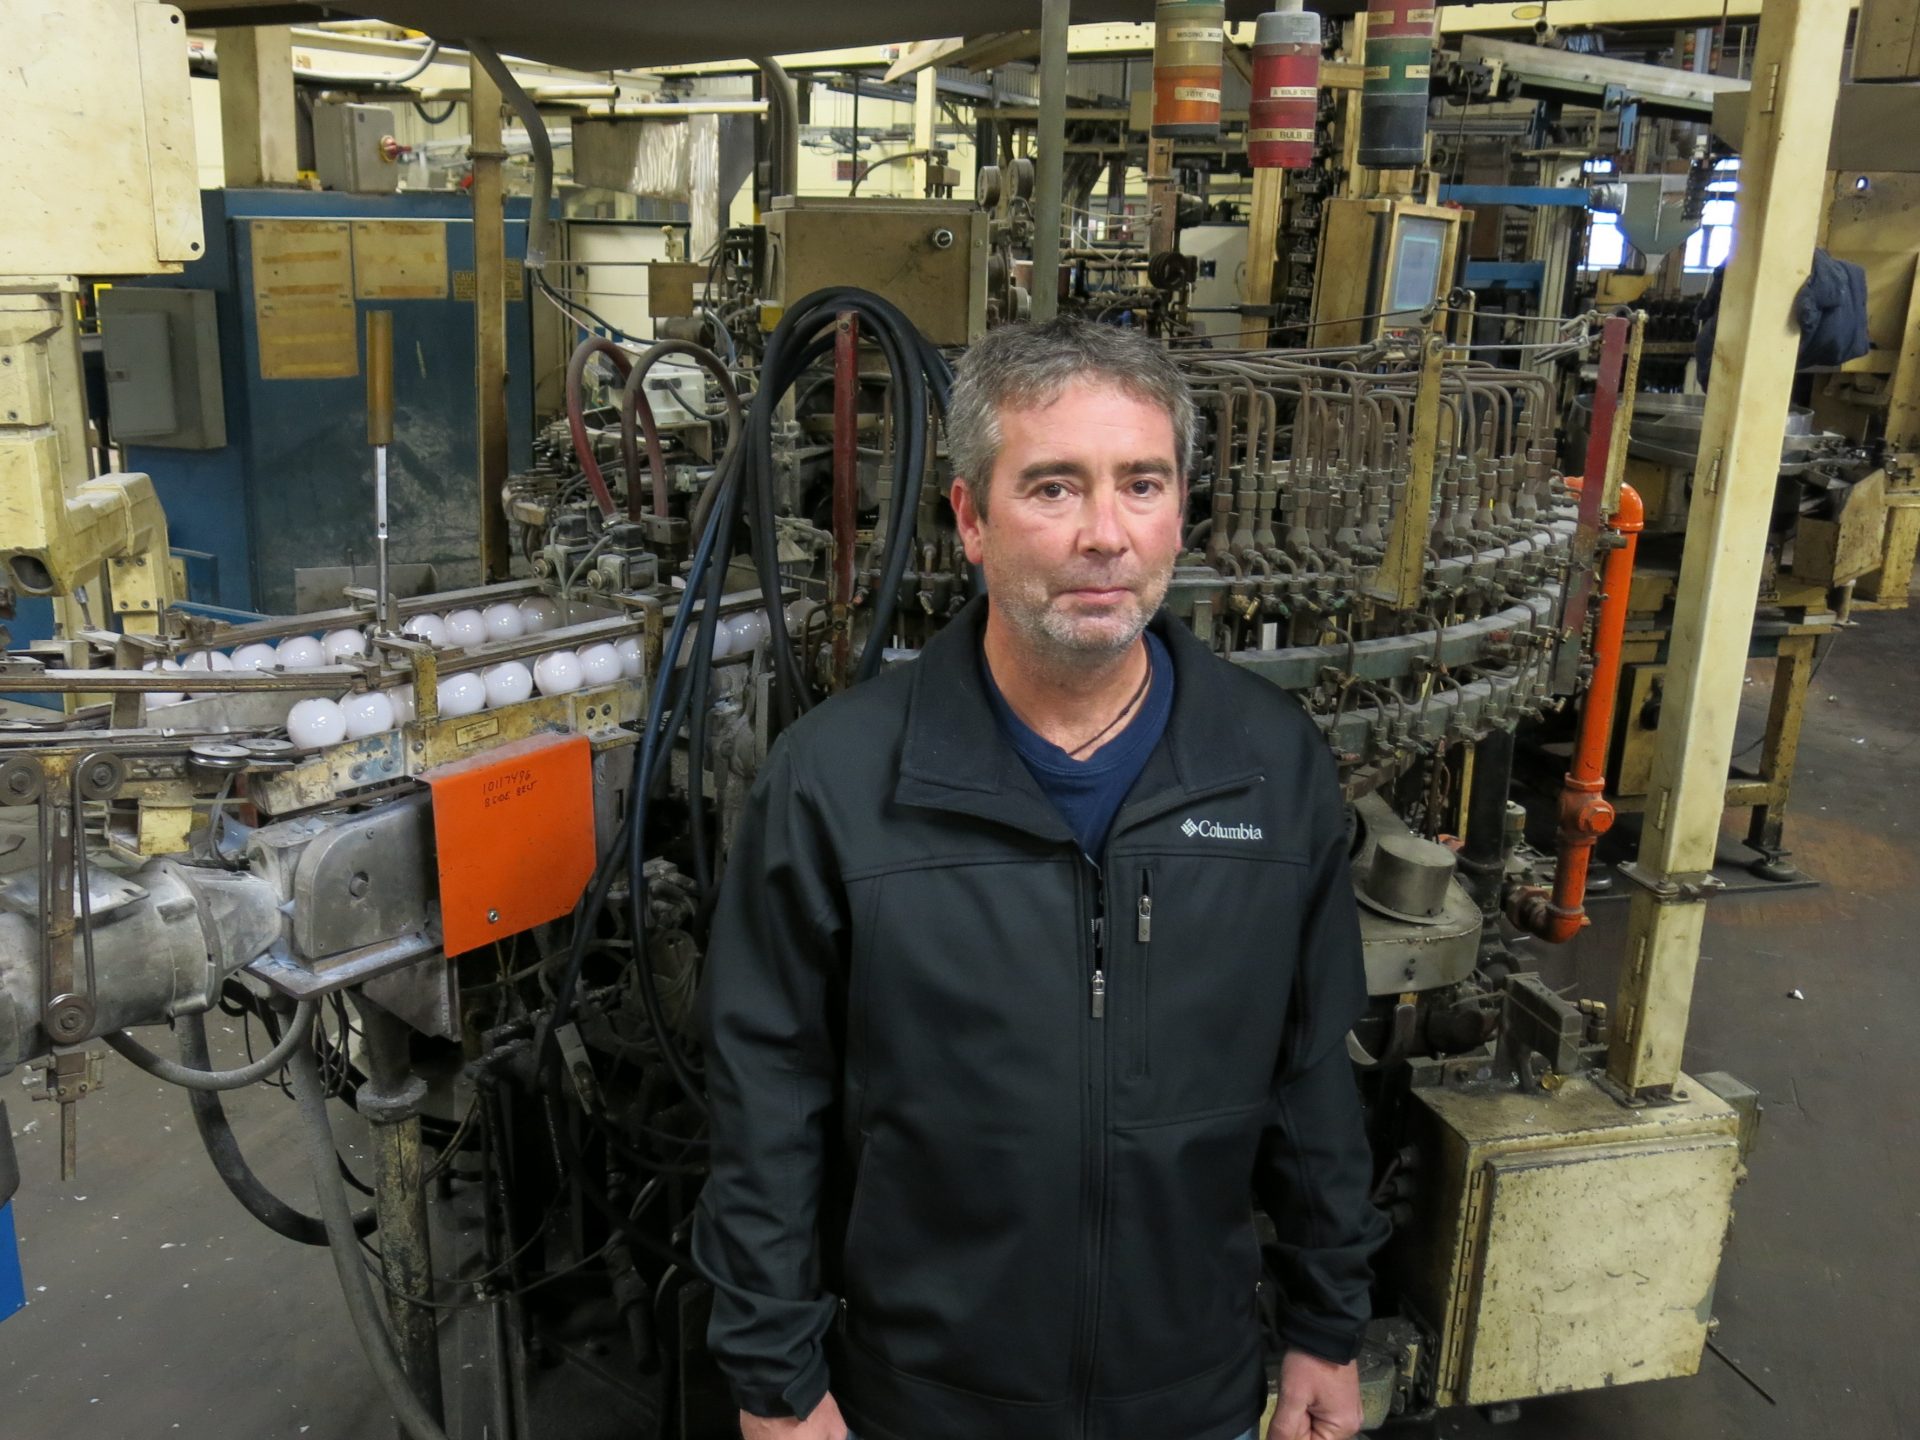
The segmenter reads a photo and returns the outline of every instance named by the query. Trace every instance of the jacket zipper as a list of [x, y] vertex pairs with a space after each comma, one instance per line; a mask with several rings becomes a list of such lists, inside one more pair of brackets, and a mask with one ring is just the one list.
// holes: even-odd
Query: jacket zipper
[[1087, 1434], [1095, 1375], [1095, 1361], [1101, 1298], [1100, 1269], [1104, 1238], [1106, 1189], [1106, 1147], [1107, 1051], [1105, 1017], [1106, 988], [1107, 892], [1105, 869], [1088, 859], [1094, 887], [1090, 928], [1091, 954], [1087, 1070], [1089, 1132], [1086, 1152], [1089, 1170], [1083, 1226], [1083, 1301], [1075, 1354], [1080, 1368], [1080, 1435]]
[[1152, 930], [1151, 867], [1143, 865], [1139, 873], [1139, 889], [1135, 904], [1136, 974], [1132, 981], [1132, 1017], [1126, 1073], [1129, 1080], [1140, 1080], [1149, 1074], [1148, 1054], [1151, 994], [1149, 954]]
[[[1108, 1061], [1105, 1024], [1106, 972], [1107, 868], [1086, 857], [1095, 885], [1093, 912], [1090, 928], [1091, 948], [1088, 1062], [1089, 1174], [1085, 1203], [1084, 1232], [1085, 1247], [1083, 1293], [1075, 1355], [1080, 1371], [1080, 1408], [1078, 1434], [1088, 1435], [1096, 1370], [1095, 1359], [1103, 1297], [1100, 1279], [1106, 1215]], [[1143, 869], [1141, 894], [1136, 909], [1137, 932], [1143, 944], [1150, 940], [1151, 912], [1150, 883]], [[1254, 775], [1183, 797], [1188, 804], [1247, 787], [1261, 778]], [[1174, 807], [1163, 803], [1129, 819], [1128, 828]], [[1118, 816], [1107, 840], [1107, 856], [1122, 829]]]

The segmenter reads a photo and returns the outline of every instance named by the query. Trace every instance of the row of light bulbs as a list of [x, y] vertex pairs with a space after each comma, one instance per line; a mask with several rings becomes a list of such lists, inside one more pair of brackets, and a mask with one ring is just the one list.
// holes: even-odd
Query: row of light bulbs
[[[513, 659], [480, 670], [445, 676], [437, 685], [440, 716], [456, 718], [525, 701], [537, 691], [548, 697], [611, 684], [620, 679], [637, 677], [643, 668], [639, 639], [630, 636], [617, 643], [599, 642], [575, 651], [560, 648], [538, 658], [531, 666]], [[355, 694], [338, 701], [319, 696], [295, 702], [285, 722], [290, 741], [303, 748], [317, 748], [389, 731], [416, 718], [412, 685]]]
[[[639, 638], [628, 636], [616, 642], [599, 642], [576, 650], [558, 649], [528, 664], [515, 660], [442, 679], [438, 691], [440, 715], [455, 718], [525, 701], [536, 691], [549, 697], [641, 676], [644, 662]], [[416, 718], [412, 685], [354, 694], [340, 701], [319, 697], [297, 701], [286, 716], [289, 739], [307, 749], [386, 732]], [[322, 667], [368, 654], [367, 636], [359, 629], [341, 628], [320, 636], [294, 635], [275, 643], [250, 643], [228, 653], [209, 649], [144, 664], [146, 671], [302, 670]], [[553, 629], [560, 619], [559, 606], [541, 595], [519, 601], [453, 611], [443, 616], [423, 611], [406, 619], [401, 633], [438, 649], [471, 649]], [[763, 610], [725, 618], [716, 625], [714, 657], [749, 652], [767, 638], [771, 627]], [[149, 710], [183, 701], [186, 692], [150, 691], [146, 697]]]

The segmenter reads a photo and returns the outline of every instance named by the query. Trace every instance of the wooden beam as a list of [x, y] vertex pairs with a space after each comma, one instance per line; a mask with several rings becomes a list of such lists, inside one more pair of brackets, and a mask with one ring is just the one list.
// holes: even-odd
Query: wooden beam
[[[1281, 169], [1262, 168], [1254, 170], [1249, 218], [1248, 260], [1243, 289], [1243, 302], [1250, 307], [1264, 307], [1272, 304], [1272, 288], [1277, 259], [1287, 172]], [[1242, 321], [1239, 349], [1263, 349], [1267, 340], [1267, 329], [1260, 320], [1247, 316]]]
[[506, 272], [501, 91], [477, 60], [470, 64], [470, 100], [475, 298], [478, 548], [484, 584], [509, 578], [510, 551], [502, 491], [510, 467], [507, 403]]
[[1628, 876], [1635, 884], [1607, 1074], [1627, 1094], [1656, 1101], [1668, 1095], [1679, 1075], [1753, 621], [1779, 467], [1779, 450], [1798, 351], [1795, 300], [1809, 273], [1821, 206], [1807, 203], [1822, 187], [1848, 17], [1847, 0], [1773, 0], [1760, 25], [1753, 74], [1757, 102], [1742, 151], [1740, 212], [1714, 347], [1714, 376], [1703, 418], [1672, 630], [1665, 696], [1638, 860]]
[[230, 189], [293, 185], [299, 180], [290, 27], [278, 26], [219, 30], [219, 87], [225, 183]]

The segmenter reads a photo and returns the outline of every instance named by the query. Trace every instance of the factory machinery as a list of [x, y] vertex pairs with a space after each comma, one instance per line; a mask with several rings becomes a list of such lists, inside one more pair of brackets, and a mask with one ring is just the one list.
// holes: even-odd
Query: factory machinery
[[[59, 664], [18, 652], [0, 670], [0, 690], [62, 693], [67, 711], [0, 729], [0, 1069], [41, 1065], [70, 1168], [79, 1156], [75, 1106], [102, 1081], [98, 1042], [186, 1089], [215, 1173], [245, 1209], [293, 1241], [332, 1246], [355, 1325], [410, 1434], [547, 1435], [591, 1376], [626, 1434], [729, 1434], [731, 1407], [702, 1349], [704, 1290], [685, 1253], [706, 1142], [692, 1002], [731, 824], [771, 741], [804, 709], [912, 655], [976, 590], [951, 524], [938, 419], [950, 362], [884, 299], [837, 289], [789, 303], [753, 372], [679, 339], [635, 353], [590, 337], [571, 366], [569, 414], [504, 494], [529, 578], [400, 600], [370, 586], [330, 612], [232, 625], [169, 609], [149, 634], [82, 630]], [[1691, 1370], [1698, 1362], [1742, 1142], [1732, 1082], [1685, 1082], [1663, 1105], [1626, 1104], [1597, 1072], [1610, 1036], [1606, 1005], [1565, 1000], [1533, 975], [1511, 937], [1575, 934], [1586, 851], [1609, 819], [1588, 745], [1569, 774], [1558, 855], [1529, 851], [1507, 800], [1515, 730], [1581, 699], [1604, 737], [1612, 687], [1585, 662], [1620, 626], [1631, 538], [1609, 527], [1604, 435], [1578, 484], [1557, 467], [1550, 382], [1482, 364], [1433, 325], [1341, 350], [1185, 354], [1205, 422], [1170, 609], [1222, 655], [1298, 695], [1325, 730], [1352, 802], [1354, 871], [1373, 1007], [1350, 1041], [1379, 1158], [1379, 1200], [1395, 1221], [1363, 1364], [1369, 1422]], [[306, 1215], [251, 1174], [221, 1110], [220, 1091], [284, 1076], [309, 1139], [321, 1214]], [[1541, 359], [1599, 354], [1617, 404], [1632, 325], [1588, 316], [1537, 348]], [[372, 1205], [351, 1213], [327, 1095], [352, 1100], [372, 1131]], [[239, 1069], [210, 1071], [204, 1016], [217, 1005], [258, 1032], [259, 1053]], [[1611, 1215], [1650, 1192], [1665, 1221], [1624, 1231]], [[441, 1375], [441, 1322], [483, 1365]], [[375, 362], [368, 411], [377, 454], [390, 433]], [[611, 402], [587, 400], [598, 366], [611, 367]]]
[[[14, 589], [58, 600], [60, 637], [0, 659], [0, 694], [56, 696], [63, 709], [0, 721], [0, 1073], [33, 1066], [59, 1115], [64, 1173], [81, 1162], [79, 1107], [103, 1083], [103, 1046], [183, 1090], [218, 1184], [288, 1242], [329, 1247], [358, 1340], [407, 1435], [731, 1435], [735, 1410], [703, 1346], [708, 1295], [686, 1251], [708, 1141], [694, 1010], [712, 907], [744, 796], [779, 733], [810, 707], [913, 657], [977, 592], [949, 513], [941, 411], [964, 344], [1025, 304], [1009, 256], [1028, 228], [1025, 175], [1010, 175], [998, 215], [950, 202], [776, 203], [762, 232], [725, 235], [706, 280], [710, 314], [650, 346], [588, 336], [568, 365], [566, 411], [500, 491], [520, 579], [400, 598], [386, 569], [388, 446], [396, 439], [388, 322], [364, 314], [374, 585], [347, 587], [334, 610], [236, 623], [177, 602], [181, 577], [147, 476], [86, 474], [70, 280], [0, 283], [0, 560]], [[1714, 1283], [1757, 1107], [1738, 1081], [1662, 1070], [1663, 1045], [1641, 953], [1622, 969], [1622, 1006], [1564, 996], [1541, 980], [1529, 956], [1581, 931], [1587, 857], [1612, 820], [1605, 770], [1643, 506], [1623, 479], [1641, 320], [1618, 315], [1545, 322], [1522, 370], [1495, 367], [1466, 344], [1431, 215], [1380, 208], [1366, 330], [1317, 350], [1179, 350], [1203, 415], [1170, 610], [1220, 655], [1296, 695], [1325, 732], [1351, 805], [1353, 874], [1371, 1006], [1348, 1038], [1376, 1157], [1376, 1200], [1393, 1222], [1360, 1364], [1367, 1427], [1697, 1370], [1711, 1325]], [[147, 247], [86, 257], [92, 273], [155, 273], [201, 250], [192, 224], [21, 227], [3, 268], [25, 278], [65, 273], [78, 235]], [[250, 1170], [219, 1097], [261, 1083], [286, 1090], [310, 1156], [317, 1215]], [[1516, 734], [1550, 720], [1573, 738], [1551, 853], [1529, 847], [1511, 794]], [[529, 288], [575, 308], [544, 276], [551, 163], [539, 114], [484, 44], [471, 44], [533, 139], [536, 184], [525, 251]], [[889, 299], [818, 276], [850, 225], [897, 259]], [[1588, 443], [1568, 463], [1555, 365], [1597, 364]], [[365, 1120], [371, 1175], [362, 1183], [340, 1156], [338, 1099]], [[211, 1057], [205, 1017], [217, 1007], [240, 1022], [247, 1056]], [[1638, 882], [1658, 906], [1698, 895], [1658, 872]], [[1414, 48], [1383, 45], [1381, 72], [1393, 82]], [[122, 194], [75, 195], [125, 220]], [[158, 190], [134, 208], [185, 215]]]

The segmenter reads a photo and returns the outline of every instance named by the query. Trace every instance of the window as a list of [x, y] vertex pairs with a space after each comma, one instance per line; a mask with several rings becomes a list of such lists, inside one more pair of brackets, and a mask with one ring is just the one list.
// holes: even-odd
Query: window
[[1717, 163], [1707, 186], [1701, 226], [1686, 242], [1683, 266], [1689, 273], [1709, 273], [1727, 261], [1733, 241], [1739, 160], [1732, 158]]
[[1585, 270], [1612, 270], [1624, 265], [1627, 247], [1626, 238], [1618, 223], [1618, 212], [1594, 211], [1589, 214], [1585, 254], [1580, 267]]
[[[1618, 212], [1594, 211], [1589, 213], [1584, 252], [1580, 268], [1584, 270], [1614, 270], [1625, 263], [1627, 242], [1618, 222]], [[1591, 183], [1600, 183], [1603, 178], [1615, 174], [1617, 168], [1613, 159], [1597, 158], [1586, 161], [1582, 167]]]

